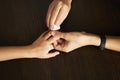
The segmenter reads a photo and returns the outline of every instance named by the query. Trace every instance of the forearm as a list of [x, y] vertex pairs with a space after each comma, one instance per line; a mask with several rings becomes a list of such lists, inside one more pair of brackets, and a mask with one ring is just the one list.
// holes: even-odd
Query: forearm
[[107, 36], [106, 39], [106, 44], [105, 48], [113, 50], [118, 51], [120, 52], [120, 37], [111, 36]]
[[13, 59], [26, 58], [30, 58], [31, 55], [30, 54], [29, 50], [30, 50], [29, 46], [25, 46], [17, 47], [19, 46], [15, 46], [13, 47], [0, 47], [0, 61], [10, 60]]
[[[120, 52], [120, 37], [110, 36], [106, 36], [106, 41], [105, 48], [108, 49]], [[100, 43], [101, 41], [99, 36], [94, 34], [88, 34], [88, 42], [90, 43], [86, 43], [89, 45], [100, 46]]]

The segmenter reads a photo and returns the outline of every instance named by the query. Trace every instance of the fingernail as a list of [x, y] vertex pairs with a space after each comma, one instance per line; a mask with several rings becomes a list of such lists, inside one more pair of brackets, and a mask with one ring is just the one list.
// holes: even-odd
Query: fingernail
[[59, 30], [60, 28], [60, 26], [54, 25], [52, 30]]

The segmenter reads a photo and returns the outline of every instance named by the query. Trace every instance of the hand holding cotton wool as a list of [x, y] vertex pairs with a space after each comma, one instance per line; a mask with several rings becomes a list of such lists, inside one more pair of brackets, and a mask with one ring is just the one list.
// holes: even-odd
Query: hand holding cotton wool
[[60, 26], [54, 25], [53, 30], [59, 30], [60, 28]]

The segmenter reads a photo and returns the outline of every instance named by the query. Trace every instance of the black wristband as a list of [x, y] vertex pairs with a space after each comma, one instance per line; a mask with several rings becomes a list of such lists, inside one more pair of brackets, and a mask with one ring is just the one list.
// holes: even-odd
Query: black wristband
[[106, 39], [105, 35], [101, 34], [103, 35], [100, 35], [101, 40], [100, 47], [99, 45], [100, 50], [104, 50], [105, 49]]

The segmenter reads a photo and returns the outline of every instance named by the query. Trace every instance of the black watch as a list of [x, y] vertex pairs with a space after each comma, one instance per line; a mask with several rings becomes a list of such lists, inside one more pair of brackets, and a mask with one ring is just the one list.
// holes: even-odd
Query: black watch
[[99, 48], [101, 49], [99, 50], [104, 50], [105, 48], [106, 40], [106, 36], [102, 34], [103, 35], [100, 35], [101, 42]]

